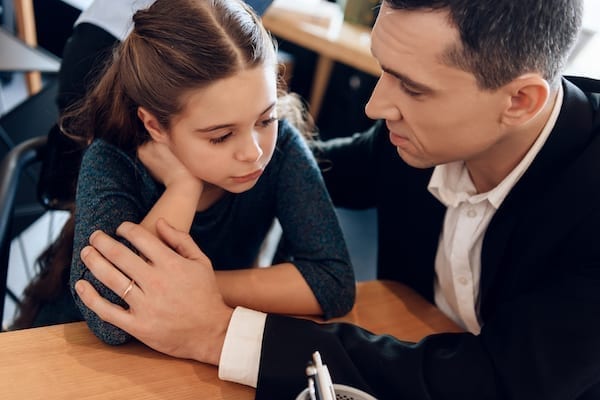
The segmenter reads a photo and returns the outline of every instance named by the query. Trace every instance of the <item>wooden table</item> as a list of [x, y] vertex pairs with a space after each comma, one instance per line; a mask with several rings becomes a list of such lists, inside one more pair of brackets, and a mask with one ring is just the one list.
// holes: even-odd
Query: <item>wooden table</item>
[[269, 7], [263, 17], [264, 26], [275, 36], [316, 52], [318, 56], [317, 66], [309, 100], [310, 111], [315, 119], [317, 118], [334, 61], [340, 62], [376, 76], [380, 76], [381, 70], [379, 64], [370, 52], [370, 28], [351, 24], [343, 22], [339, 29], [332, 30], [294, 17], [291, 13], [280, 10], [274, 5]]
[[[220, 381], [217, 376], [217, 368], [189, 360], [175, 359], [156, 352], [139, 343], [130, 343], [122, 346], [112, 347], [104, 344], [95, 338], [84, 323], [69, 324], [11, 332], [0, 333], [0, 398], [4, 400], [67, 399], [129, 399], [133, 400], [166, 399], [241, 400], [254, 398], [254, 389], [233, 383]], [[352, 312], [340, 320], [352, 322], [378, 333], [389, 333], [406, 340], [417, 341], [428, 334], [445, 331], [459, 331], [456, 325], [445, 317], [438, 309], [401, 284], [381, 281], [371, 281], [358, 284], [357, 303]]]

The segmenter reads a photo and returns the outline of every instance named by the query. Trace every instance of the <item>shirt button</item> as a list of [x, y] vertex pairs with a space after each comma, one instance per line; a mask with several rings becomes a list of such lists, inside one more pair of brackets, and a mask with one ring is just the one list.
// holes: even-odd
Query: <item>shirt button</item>
[[475, 210], [471, 209], [470, 208], [467, 212], [467, 216], [471, 218], [473, 218], [477, 216], [477, 212]]
[[457, 280], [463, 285], [466, 285], [468, 283], [468, 279], [465, 277], [461, 277]]

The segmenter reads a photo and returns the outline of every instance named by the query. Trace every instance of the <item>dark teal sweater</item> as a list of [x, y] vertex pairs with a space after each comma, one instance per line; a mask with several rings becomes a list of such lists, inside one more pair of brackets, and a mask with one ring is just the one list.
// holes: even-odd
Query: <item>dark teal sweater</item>
[[[258, 256], [261, 245], [274, 219], [279, 219], [286, 241], [286, 251], [290, 261], [297, 267], [313, 291], [327, 318], [343, 315], [351, 309], [355, 295], [354, 275], [338, 221], [315, 160], [300, 134], [287, 122], [280, 122], [276, 149], [271, 161], [255, 186], [242, 194], [227, 194], [207, 210], [196, 214], [190, 233], [194, 240], [211, 260], [216, 270], [246, 268], [252, 265]], [[124, 305], [118, 296], [98, 281], [80, 260], [79, 252], [87, 243], [91, 233], [99, 229], [113, 235], [122, 221], [140, 222], [162, 194], [164, 187], [153, 179], [148, 171], [135, 155], [129, 154], [102, 140], [95, 140], [85, 153], [80, 170], [76, 200], [76, 225], [70, 285], [77, 305], [91, 329], [103, 341], [113, 344], [123, 343], [131, 338], [127, 333], [103, 321], [83, 304], [73, 289], [74, 282], [83, 278], [89, 280], [104, 297], [115, 303]]]

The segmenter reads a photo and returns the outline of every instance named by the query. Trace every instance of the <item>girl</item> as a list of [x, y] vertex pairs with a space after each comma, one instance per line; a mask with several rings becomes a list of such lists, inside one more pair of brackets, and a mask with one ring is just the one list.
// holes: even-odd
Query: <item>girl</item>
[[[103, 296], [114, 303], [126, 307], [126, 297], [134, 282], [120, 293], [114, 293], [100, 283], [84, 266], [79, 254], [93, 232], [99, 229], [112, 234], [124, 220], [140, 222], [152, 231], [159, 216], [177, 228], [187, 230], [212, 262], [223, 297], [228, 304], [276, 313], [336, 316], [348, 313], [354, 302], [354, 277], [341, 231], [315, 161], [298, 131], [289, 123], [276, 117], [297, 110], [288, 97], [278, 100], [276, 55], [272, 40], [250, 8], [238, 0], [157, 0], [152, 6], [135, 14], [133, 30], [117, 50], [113, 60], [98, 83], [82, 104], [67, 113], [62, 121], [65, 132], [94, 139], [83, 158], [78, 181], [75, 212], [75, 234], [70, 282], [75, 302], [94, 333], [107, 343], [116, 344], [130, 340], [127, 333], [103, 321], [80, 301], [73, 289], [74, 282], [82, 278], [90, 281]], [[275, 217], [281, 223], [289, 257], [286, 262], [266, 268], [250, 268]]]

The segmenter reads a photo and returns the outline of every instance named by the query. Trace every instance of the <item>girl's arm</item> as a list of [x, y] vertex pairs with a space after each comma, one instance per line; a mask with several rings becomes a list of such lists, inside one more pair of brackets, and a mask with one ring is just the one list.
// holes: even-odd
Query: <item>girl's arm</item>
[[281, 225], [285, 239], [285, 257], [276, 265], [270, 267], [216, 272], [217, 282], [226, 303], [231, 306], [241, 306], [262, 311], [286, 314], [305, 315], [322, 315], [326, 318], [344, 315], [352, 308], [355, 296], [355, 281], [352, 267], [341, 229], [318, 167], [300, 134], [287, 123], [281, 123], [280, 128], [280, 137], [277, 144], [278, 151], [274, 156], [270, 165], [275, 175], [272, 189], [275, 194], [276, 215]]
[[[242, 306], [267, 312], [284, 313], [302, 315], [322, 315], [323, 311], [311, 289], [296, 267], [289, 262], [268, 268], [255, 268], [231, 271], [217, 271], [216, 275], [219, 288], [227, 304], [231, 306]], [[189, 232], [202, 190], [201, 181], [193, 177], [165, 145], [151, 140], [139, 148], [138, 155], [141, 161], [157, 180], [165, 184], [165, 191], [140, 224], [156, 235], [156, 221], [162, 217], [171, 225], [180, 231]]]
[[159, 218], [163, 218], [172, 226], [181, 231], [189, 232], [191, 227], [200, 197], [202, 193], [202, 182], [191, 174], [187, 169], [175, 156], [165, 144], [151, 140], [143, 145], [138, 150], [138, 156], [142, 162], [151, 173], [155, 179], [164, 184], [165, 190], [140, 224], [156, 235], [156, 223]]
[[215, 272], [219, 289], [227, 305], [232, 307], [239, 306], [271, 313], [301, 315], [322, 315], [323, 311], [312, 290], [297, 268], [292, 263], [284, 263], [265, 268], [254, 268]]
[[[121, 344], [130, 340], [131, 335], [103, 320], [83, 303], [74, 289], [75, 282], [83, 278], [91, 283], [101, 296], [113, 303], [126, 308], [127, 304], [120, 298], [126, 287], [114, 292], [97, 279], [82, 262], [80, 252], [89, 242], [90, 235], [98, 229], [114, 236], [118, 226], [124, 221], [139, 221], [144, 218], [150, 230], [155, 231], [155, 222], [159, 215], [188, 232], [202, 188], [198, 182], [189, 178], [187, 171], [178, 168], [178, 161], [169, 159], [174, 156], [163, 148], [153, 146], [149, 146], [141, 151], [140, 159], [146, 162], [148, 171], [142, 170], [134, 158], [112, 145], [98, 139], [88, 147], [82, 161], [78, 181], [75, 214], [76, 221], [70, 279], [70, 285], [75, 303], [95, 335], [105, 342], [111, 344]], [[147, 214], [148, 204], [144, 193], [153, 188], [147, 186], [150, 180], [148, 174], [149, 170], [158, 179], [166, 183], [167, 189], [153, 209]], [[166, 172], [162, 170], [166, 165], [170, 169]]]

